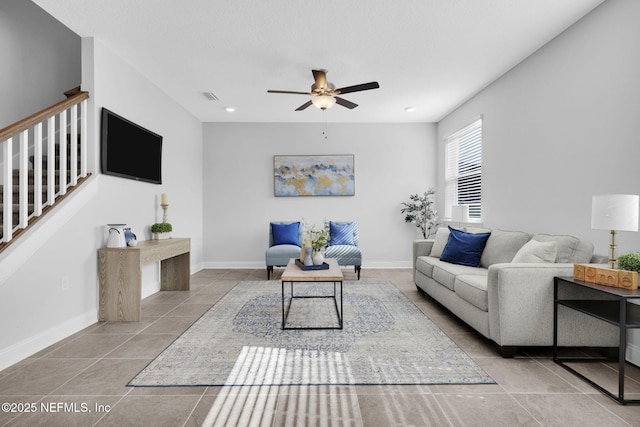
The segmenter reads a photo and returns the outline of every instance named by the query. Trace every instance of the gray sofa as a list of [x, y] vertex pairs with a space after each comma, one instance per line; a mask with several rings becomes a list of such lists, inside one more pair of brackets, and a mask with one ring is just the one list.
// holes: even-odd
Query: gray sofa
[[[512, 357], [520, 346], [553, 346], [553, 280], [554, 276], [573, 276], [573, 263], [603, 263], [603, 257], [593, 256], [593, 243], [572, 236], [552, 235], [531, 235], [525, 232], [497, 230], [468, 230], [474, 233], [491, 232], [482, 253], [479, 266], [475, 267], [450, 263], [440, 260], [450, 234], [448, 228], [439, 228], [434, 239], [415, 240], [413, 246], [413, 259], [414, 281], [419, 290], [426, 293], [481, 334], [495, 343], [503, 357]], [[616, 327], [561, 306], [558, 311], [559, 321], [558, 346], [601, 347], [616, 347], [618, 343], [618, 333]], [[544, 263], [527, 251], [530, 247], [538, 248], [543, 247], [556, 249]], [[582, 295], [575, 295], [576, 298], [589, 298]]]

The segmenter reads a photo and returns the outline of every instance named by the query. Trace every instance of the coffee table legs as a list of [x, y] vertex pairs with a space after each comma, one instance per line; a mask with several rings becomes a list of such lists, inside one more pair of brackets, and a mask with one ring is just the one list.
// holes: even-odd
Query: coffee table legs
[[[333, 283], [333, 295], [321, 296], [294, 295], [294, 282], [292, 281], [288, 282], [282, 281], [282, 329], [285, 330], [301, 329], [305, 330], [326, 329], [343, 329], [343, 281], [323, 282], [316, 282], [319, 283]], [[336, 313], [338, 320], [338, 326], [317, 326], [297, 327], [287, 326], [287, 319], [291, 309], [291, 305], [294, 299], [325, 299], [328, 298], [333, 298]], [[288, 303], [286, 303], [285, 292], [285, 284], [290, 283], [290, 297]], [[337, 284], [339, 284], [339, 301], [338, 303]], [[310, 283], [308, 282], [298, 282], [301, 283]]]

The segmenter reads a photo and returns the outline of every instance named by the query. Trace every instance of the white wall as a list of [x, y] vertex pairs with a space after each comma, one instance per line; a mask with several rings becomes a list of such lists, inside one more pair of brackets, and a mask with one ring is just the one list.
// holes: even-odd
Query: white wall
[[[440, 165], [444, 156], [442, 139], [448, 134], [465, 124], [473, 117], [483, 114], [483, 198], [484, 224], [489, 227], [536, 232], [572, 234], [594, 241], [596, 253], [607, 254], [610, 236], [607, 231], [590, 229], [591, 197], [596, 194], [617, 193], [640, 194], [640, 141], [638, 137], [638, 116], [640, 112], [640, 50], [637, 45], [640, 38], [640, 2], [633, 0], [613, 0], [605, 2], [591, 13], [440, 122], [438, 128]], [[640, 250], [640, 233], [620, 232], [617, 237], [618, 253]], [[439, 171], [439, 189], [443, 189], [443, 172]], [[640, 350], [640, 333], [635, 338], [636, 351]]]
[[[101, 108], [104, 107], [158, 134], [163, 136], [162, 185], [153, 184], [104, 175], [100, 176], [101, 183], [100, 196], [103, 207], [99, 215], [98, 232], [106, 237], [106, 223], [127, 223], [140, 240], [151, 239], [150, 225], [161, 220], [160, 195], [165, 192], [169, 199], [168, 219], [174, 228], [173, 237], [192, 237], [191, 263], [198, 268], [202, 258], [202, 215], [203, 209], [202, 176], [203, 172], [202, 153], [202, 123], [176, 103], [143, 76], [97, 40], [85, 39], [83, 43], [83, 53], [94, 49], [94, 95], [92, 99], [95, 125], [92, 132], [99, 141]], [[99, 156], [93, 155], [96, 162]]]
[[[264, 252], [268, 245], [268, 225], [270, 221], [303, 219], [321, 226], [323, 220], [354, 220], [360, 223], [360, 243], [363, 253], [363, 267], [407, 267], [411, 265], [411, 242], [418, 235], [416, 226], [405, 224], [400, 211], [400, 202], [407, 201], [409, 194], [421, 192], [435, 185], [435, 124], [327, 124], [327, 140], [322, 135], [323, 125], [319, 123], [294, 124], [230, 123], [206, 123], [204, 129], [204, 219], [204, 262], [207, 267], [241, 266], [246, 267], [265, 267]], [[274, 197], [273, 155], [298, 155], [355, 154], [355, 196], [319, 197]]]
[[[637, 118], [640, 113], [640, 81], [636, 73], [640, 66], [640, 51], [637, 47], [640, 31], [637, 21], [640, 16], [640, 2], [629, 0], [617, 0], [604, 3], [583, 19], [440, 122], [438, 126], [439, 158], [444, 158], [442, 138], [474, 117], [483, 114], [483, 201], [485, 226], [556, 233], [570, 233], [593, 240], [599, 253], [606, 253], [609, 240], [607, 231], [590, 230], [591, 195], [606, 193], [640, 193], [640, 145], [637, 135]], [[618, 237], [620, 253], [640, 248], [640, 233], [621, 232]], [[439, 187], [443, 188], [443, 172], [439, 171]]]
[[[42, 221], [42, 227], [32, 232], [29, 238], [15, 244], [17, 253], [22, 245], [33, 247], [33, 253], [19, 266], [10, 257], [0, 261], [0, 269], [9, 268], [16, 271], [0, 284], [0, 370], [88, 325], [97, 322], [97, 295], [98, 279], [97, 250], [106, 245], [106, 223], [119, 222], [129, 224], [140, 240], [150, 239], [149, 226], [160, 219], [159, 195], [166, 192], [169, 197], [169, 217], [174, 227], [174, 236], [192, 237], [191, 264], [194, 272], [202, 265], [202, 124], [97, 40], [83, 39], [83, 87], [90, 92], [90, 141], [98, 145], [100, 107], [104, 106], [163, 136], [163, 185], [157, 185], [95, 174], [89, 183], [69, 200], [88, 199], [74, 209], [56, 208], [55, 219], [56, 226], [49, 239], [42, 230], [50, 227], [51, 219]], [[158, 264], [153, 264], [143, 270], [143, 284], [146, 294], [159, 289]], [[69, 277], [69, 290], [61, 291], [60, 281], [63, 276]]]
[[27, 116], [43, 109], [65, 98], [63, 92], [79, 85], [81, 81], [80, 50], [81, 38], [29, 0], [1, 0], [0, 5], [0, 52], [2, 52], [2, 66], [0, 66], [0, 77], [2, 97], [0, 104], [0, 129], [5, 127]]

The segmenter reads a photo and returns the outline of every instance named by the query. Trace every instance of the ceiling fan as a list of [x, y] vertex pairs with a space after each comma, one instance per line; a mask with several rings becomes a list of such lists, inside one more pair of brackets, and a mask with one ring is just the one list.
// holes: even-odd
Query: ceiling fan
[[295, 111], [301, 111], [313, 104], [318, 108], [325, 110], [337, 103], [342, 106], [351, 109], [359, 106], [354, 103], [337, 96], [343, 94], [380, 88], [378, 82], [373, 82], [355, 85], [336, 89], [334, 85], [326, 80], [326, 76], [327, 70], [312, 70], [315, 82], [311, 87], [311, 91], [307, 92], [272, 90], [266, 91], [270, 93], [295, 94], [307, 95], [313, 97], [309, 101], [297, 108]]

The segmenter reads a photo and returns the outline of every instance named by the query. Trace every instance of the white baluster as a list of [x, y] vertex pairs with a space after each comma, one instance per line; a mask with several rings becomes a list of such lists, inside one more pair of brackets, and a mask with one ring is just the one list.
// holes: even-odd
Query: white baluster
[[13, 194], [12, 187], [13, 181], [12, 177], [13, 163], [12, 155], [13, 149], [13, 138], [9, 138], [2, 143], [4, 164], [3, 177], [4, 188], [3, 197], [3, 242], [8, 242], [12, 240], [13, 220]]
[[42, 131], [42, 122], [35, 125], [34, 130], [34, 203], [34, 216], [40, 216], [42, 213], [42, 174], [43, 170], [42, 163], [42, 146], [43, 142]]
[[28, 164], [28, 129], [20, 133], [19, 142], [19, 154], [20, 152], [19, 161], [19, 228], [26, 228], [28, 223], [28, 175], [29, 171]]
[[87, 100], [83, 100], [81, 104], [81, 134], [80, 141], [81, 165], [80, 176], [83, 178], [87, 176], [87, 112]]
[[58, 139], [60, 160], [59, 169], [59, 176], [60, 188], [58, 194], [62, 195], [66, 195], [67, 185], [67, 110], [60, 112], [59, 119], [59, 141]]
[[47, 205], [52, 206], [55, 201], [55, 129], [55, 116], [47, 120], [47, 196]]
[[78, 171], [77, 162], [78, 164], [77, 147], [78, 132], [77, 125], [77, 105], [73, 105], [70, 109], [70, 162], [69, 162], [71, 174], [70, 175], [70, 185], [75, 186], [77, 183]]

